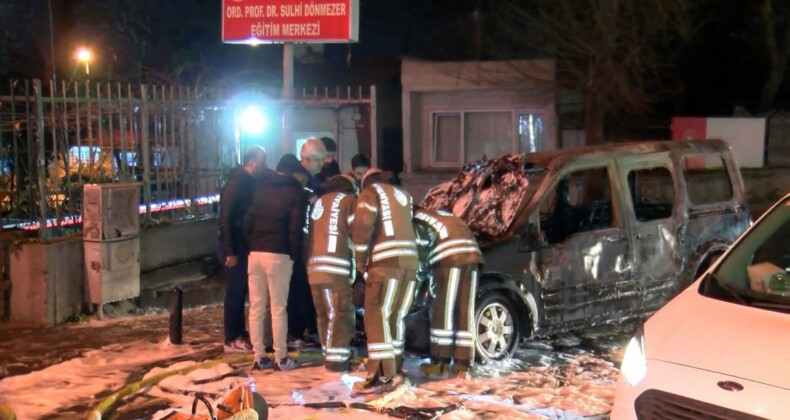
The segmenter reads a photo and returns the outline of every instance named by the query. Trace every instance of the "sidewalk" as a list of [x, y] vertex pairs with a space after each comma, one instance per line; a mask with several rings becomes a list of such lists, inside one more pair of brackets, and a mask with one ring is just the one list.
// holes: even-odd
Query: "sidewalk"
[[[105, 318], [99, 321], [94, 314], [83, 321], [47, 327], [43, 326], [22, 325], [8, 321], [0, 322], [0, 379], [10, 376], [21, 375], [72, 359], [109, 345], [123, 344], [141, 340], [160, 342], [169, 335], [169, 313], [167, 309], [173, 296], [175, 283], [182, 283], [182, 278], [170, 284], [160, 284], [142, 291], [139, 301], [141, 306], [137, 307], [130, 301], [108, 304], [104, 308]], [[184, 284], [183, 338], [186, 342], [191, 334], [209, 335], [216, 338], [218, 354], [222, 352], [222, 298], [224, 291], [224, 281], [219, 278], [207, 278]]]

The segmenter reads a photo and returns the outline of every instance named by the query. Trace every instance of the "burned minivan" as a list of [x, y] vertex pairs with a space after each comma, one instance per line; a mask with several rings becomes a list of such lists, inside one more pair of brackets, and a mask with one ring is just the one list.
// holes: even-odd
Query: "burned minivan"
[[523, 338], [547, 335], [651, 314], [694, 280], [750, 223], [741, 175], [728, 143], [716, 140], [631, 143], [508, 156], [467, 164], [456, 178], [430, 189], [422, 205], [428, 208], [448, 210], [464, 220], [476, 234], [484, 253], [485, 263], [478, 288], [476, 317], [477, 353], [481, 360], [498, 360], [510, 356]]

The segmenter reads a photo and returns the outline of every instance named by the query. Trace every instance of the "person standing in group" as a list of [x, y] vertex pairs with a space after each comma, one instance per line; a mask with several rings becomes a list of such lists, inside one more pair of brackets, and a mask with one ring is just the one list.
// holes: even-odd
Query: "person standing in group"
[[[314, 305], [310, 296], [305, 261], [301, 259], [294, 262], [290, 285], [287, 310], [288, 314], [288, 348], [306, 348], [310, 344], [309, 334], [316, 334]], [[310, 175], [294, 154], [284, 154], [278, 164], [276, 170], [282, 174], [294, 177], [303, 187], [303, 195], [304, 205], [307, 209], [312, 192], [306, 186], [310, 179]], [[303, 231], [307, 235], [307, 214], [304, 214], [305, 220]]]
[[336, 159], [337, 155], [337, 144], [331, 137], [321, 137], [320, 140], [324, 145], [326, 152], [320, 172], [316, 176], [316, 183], [319, 185], [325, 182], [336, 175], [340, 175], [341, 173], [340, 167]]
[[364, 320], [368, 353], [368, 372], [366, 380], [354, 384], [353, 393], [358, 394], [386, 392], [397, 387], [405, 379], [400, 371], [404, 345], [405, 327], [403, 320], [411, 303], [416, 283], [416, 274], [418, 266], [418, 257], [415, 234], [412, 222], [412, 198], [408, 193], [388, 183], [390, 176], [378, 169], [370, 169], [363, 179], [361, 192], [357, 204], [352, 230], [357, 268], [365, 273]]
[[245, 308], [248, 291], [248, 280], [247, 271], [249, 250], [243, 233], [243, 218], [250, 201], [253, 183], [253, 175], [265, 165], [265, 150], [259, 146], [253, 146], [244, 153], [242, 165], [230, 170], [227, 180], [220, 193], [219, 236], [217, 251], [218, 259], [223, 265], [226, 284], [223, 310], [224, 342], [225, 353], [249, 352], [253, 350], [249, 342], [249, 333], [245, 327]]
[[475, 303], [479, 269], [484, 260], [475, 237], [466, 224], [460, 219], [447, 212], [429, 210], [417, 207], [414, 213], [414, 220], [420, 252], [422, 270], [429, 270], [432, 274], [435, 297], [431, 305], [430, 345], [432, 362], [421, 365], [420, 369], [423, 374], [439, 376], [449, 375], [449, 362], [453, 359], [457, 377], [468, 377], [474, 358], [474, 329]]
[[303, 143], [300, 150], [300, 162], [304, 168], [309, 173], [310, 178], [306, 187], [317, 196], [321, 196], [320, 184], [323, 180], [319, 175], [323, 167], [327, 154], [326, 148], [321, 140], [317, 138], [310, 138]]
[[[289, 341], [293, 347], [299, 348], [306, 347], [313, 344], [317, 345], [317, 339], [312, 339], [317, 335], [316, 312], [310, 289], [305, 261], [301, 260], [294, 262], [290, 293], [288, 302], [289, 324]], [[322, 141], [316, 138], [310, 138], [300, 147], [300, 158], [301, 172], [295, 168], [290, 172], [301, 178], [307, 177], [307, 184], [305, 185], [307, 205], [315, 201], [322, 191], [317, 186], [316, 176], [321, 170], [327, 152]], [[308, 215], [304, 213], [303, 219], [307, 219]]]
[[353, 156], [351, 160], [351, 175], [356, 179], [357, 183], [361, 184], [362, 179], [367, 172], [371, 167], [371, 162], [367, 155], [362, 154], [358, 154]]
[[[249, 319], [251, 339], [255, 355], [254, 370], [264, 369], [272, 367], [278, 370], [288, 370], [301, 366], [298, 361], [287, 356], [287, 343], [288, 315], [286, 311], [291, 277], [294, 261], [299, 261], [302, 257], [302, 232], [306, 209], [303, 187], [294, 177], [280, 174], [267, 167], [263, 167], [254, 177], [251, 201], [249, 208], [245, 215], [245, 230], [250, 248], [248, 268], [250, 303]], [[274, 356], [274, 360], [269, 359], [266, 354], [262, 335], [266, 300], [270, 303]]]
[[349, 224], [353, 222], [356, 203], [354, 182], [352, 177], [338, 175], [325, 182], [326, 192], [312, 206], [309, 219], [308, 254], [308, 275], [314, 303], [315, 302], [320, 340], [322, 345], [326, 370], [344, 372], [349, 370], [352, 356], [350, 344], [355, 332], [355, 310], [352, 303], [351, 286], [356, 272], [352, 265], [353, 251], [349, 231]]

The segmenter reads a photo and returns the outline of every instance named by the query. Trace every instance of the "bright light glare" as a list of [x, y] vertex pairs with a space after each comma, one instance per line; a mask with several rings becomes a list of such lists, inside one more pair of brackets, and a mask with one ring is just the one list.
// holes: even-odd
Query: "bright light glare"
[[621, 373], [626, 380], [632, 387], [637, 385], [647, 374], [646, 357], [644, 351], [644, 347], [643, 336], [637, 333], [630, 341], [625, 351], [621, 367]]
[[92, 59], [92, 55], [91, 51], [83, 47], [84, 48], [79, 48], [76, 52], [76, 57], [78, 61], [83, 62], [88, 62]]
[[242, 114], [240, 118], [240, 125], [245, 132], [252, 134], [259, 134], [266, 128], [266, 120], [261, 110], [256, 107], [252, 106], [246, 109]]

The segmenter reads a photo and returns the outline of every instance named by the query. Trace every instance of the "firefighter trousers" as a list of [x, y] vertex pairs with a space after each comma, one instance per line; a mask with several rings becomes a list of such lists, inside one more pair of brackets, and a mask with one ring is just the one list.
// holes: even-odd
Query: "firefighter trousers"
[[368, 358], [368, 379], [375, 377], [390, 377], [400, 372], [400, 361], [404, 350], [405, 330], [404, 318], [411, 304], [416, 284], [416, 270], [382, 267], [370, 269], [367, 274], [364, 307], [364, 321], [367, 340]]
[[[355, 312], [352, 302], [350, 277], [328, 274], [313, 274], [311, 276], [311, 291], [316, 310], [319, 335], [324, 355], [325, 365], [327, 369], [339, 371], [347, 369], [352, 353], [350, 344], [355, 332]], [[319, 282], [315, 282], [316, 276], [321, 277]]]
[[431, 318], [430, 341], [431, 355], [435, 360], [446, 361], [454, 359], [456, 365], [471, 366], [474, 356], [474, 343], [476, 326], [474, 321], [475, 311], [475, 301], [478, 278], [478, 264], [469, 264], [456, 267], [446, 268], [437, 268], [433, 270], [434, 278], [435, 296], [431, 308]]

